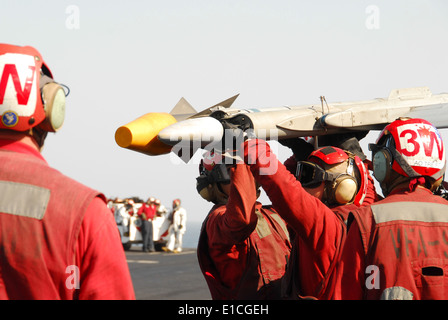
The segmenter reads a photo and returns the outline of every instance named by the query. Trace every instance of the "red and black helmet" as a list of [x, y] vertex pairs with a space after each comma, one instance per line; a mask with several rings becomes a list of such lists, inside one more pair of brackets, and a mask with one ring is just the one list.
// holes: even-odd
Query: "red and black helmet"
[[296, 176], [304, 188], [314, 188], [320, 185], [324, 181], [331, 192], [328, 193], [330, 199], [326, 199], [332, 203], [342, 204], [353, 203], [360, 206], [366, 195], [368, 183], [368, 173], [364, 164], [359, 157], [336, 147], [328, 146], [317, 149], [312, 152], [306, 161], [302, 161], [298, 162]]
[[204, 155], [200, 163], [199, 168], [199, 173], [207, 178], [208, 183], [222, 183], [226, 184], [230, 183], [230, 176], [228, 172], [226, 161], [226, 157], [221, 153], [217, 151], [207, 151]]

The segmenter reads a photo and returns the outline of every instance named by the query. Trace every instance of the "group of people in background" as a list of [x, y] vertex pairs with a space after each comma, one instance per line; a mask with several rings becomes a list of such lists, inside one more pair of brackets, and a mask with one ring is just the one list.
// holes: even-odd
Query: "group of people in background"
[[[160, 236], [167, 239], [165, 244], [161, 249], [166, 252], [178, 253], [182, 251], [183, 239], [186, 229], [187, 214], [185, 209], [181, 205], [181, 199], [174, 199], [172, 203], [172, 209], [168, 210], [161, 202], [160, 200], [154, 197], [150, 197], [145, 201], [138, 197], [131, 197], [122, 199], [117, 197], [113, 199], [108, 199], [108, 205], [114, 216], [121, 216], [138, 217], [139, 225], [139, 231], [141, 232], [142, 244], [142, 252], [152, 252], [156, 251], [154, 240], [154, 227], [153, 222], [156, 218], [163, 219], [161, 226], [165, 228]], [[126, 219], [127, 223], [125, 233], [129, 233], [130, 224], [130, 219]]]

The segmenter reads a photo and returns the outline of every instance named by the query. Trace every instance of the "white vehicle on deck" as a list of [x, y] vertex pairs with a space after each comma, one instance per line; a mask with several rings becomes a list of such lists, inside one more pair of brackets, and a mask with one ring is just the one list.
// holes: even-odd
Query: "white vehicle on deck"
[[[141, 204], [135, 204], [133, 208], [134, 214], [131, 216], [125, 208], [125, 204], [115, 204], [114, 216], [120, 235], [124, 250], [129, 250], [133, 244], [142, 244], [142, 237], [140, 229], [141, 225], [141, 221], [137, 214], [138, 210], [141, 206]], [[168, 219], [166, 219], [166, 214], [162, 213], [155, 216], [153, 220], [153, 240], [156, 251], [161, 251], [166, 244], [170, 223]]]

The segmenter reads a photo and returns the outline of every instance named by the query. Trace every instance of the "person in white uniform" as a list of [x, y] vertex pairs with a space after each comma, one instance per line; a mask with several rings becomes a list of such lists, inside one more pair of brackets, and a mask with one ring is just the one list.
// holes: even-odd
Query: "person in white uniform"
[[174, 199], [173, 202], [173, 208], [168, 217], [169, 220], [170, 218], [171, 224], [169, 228], [169, 232], [168, 239], [165, 251], [170, 252], [178, 253], [182, 251], [182, 246], [183, 236], [186, 230], [186, 226], [187, 214], [185, 209], [181, 207], [181, 203], [180, 199]]

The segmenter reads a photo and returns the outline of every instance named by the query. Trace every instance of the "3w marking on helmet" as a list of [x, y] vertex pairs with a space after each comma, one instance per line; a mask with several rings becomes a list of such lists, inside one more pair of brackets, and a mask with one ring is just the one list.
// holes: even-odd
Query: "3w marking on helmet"
[[[401, 148], [401, 153], [406, 156], [414, 156], [419, 153], [420, 149], [420, 143], [416, 141], [417, 137], [418, 139], [417, 132], [411, 129], [406, 129], [406, 130], [401, 131], [400, 138], [404, 138], [407, 134], [411, 134], [407, 138], [407, 143], [405, 144], [406, 148]], [[409, 144], [413, 145], [412, 151], [408, 150]]]
[[423, 143], [425, 155], [429, 157], [432, 153], [434, 145], [434, 141], [436, 141], [437, 148], [439, 159], [442, 160], [443, 156], [443, 151], [444, 153], [442, 142], [441, 144], [440, 138], [436, 133], [436, 132], [429, 130], [425, 128], [423, 128], [416, 130], [418, 131]]
[[2, 75], [0, 79], [0, 104], [3, 104], [5, 93], [9, 78], [11, 77], [17, 94], [17, 101], [19, 105], [27, 105], [30, 95], [32, 88], [36, 66], [28, 66], [29, 72], [24, 85], [23, 90], [22, 88], [16, 65], [12, 64], [5, 64]]
[[444, 150], [443, 145], [440, 138], [435, 131], [431, 130], [426, 127], [422, 127], [417, 129], [412, 128], [408, 128], [401, 131], [399, 135], [400, 139], [405, 139], [400, 143], [406, 147], [399, 146], [399, 150], [404, 156], [411, 157], [418, 155], [421, 151], [422, 148], [425, 156], [430, 157], [432, 156], [434, 148], [434, 140], [437, 147], [437, 155], [439, 160], [442, 160], [444, 155]]

